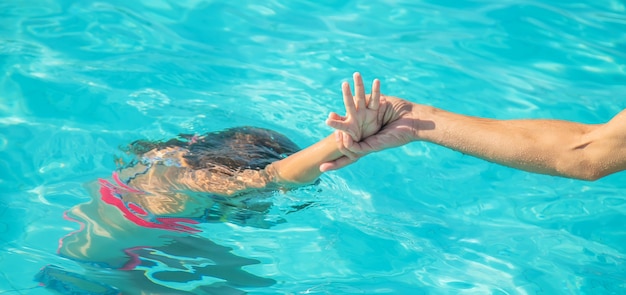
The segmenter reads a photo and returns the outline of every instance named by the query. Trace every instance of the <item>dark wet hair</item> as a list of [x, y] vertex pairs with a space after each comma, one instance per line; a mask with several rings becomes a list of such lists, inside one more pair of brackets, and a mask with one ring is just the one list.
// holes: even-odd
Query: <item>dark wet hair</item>
[[200, 135], [181, 134], [177, 137], [166, 141], [156, 141], [138, 140], [121, 149], [139, 156], [151, 150], [172, 147], [180, 147], [188, 149], [189, 153], [185, 156], [186, 163], [193, 169], [212, 168], [218, 166], [226, 167], [232, 170], [247, 169], [259, 170], [265, 168], [268, 164], [281, 159], [300, 150], [298, 146], [284, 135], [268, 129], [247, 126], [231, 128], [221, 131], [208, 133]]

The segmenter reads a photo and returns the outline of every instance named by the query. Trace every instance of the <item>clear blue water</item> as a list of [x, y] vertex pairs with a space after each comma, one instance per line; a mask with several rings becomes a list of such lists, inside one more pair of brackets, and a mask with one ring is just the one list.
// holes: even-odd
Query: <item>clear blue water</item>
[[[95, 198], [84, 184], [112, 175], [119, 146], [140, 138], [165, 139], [180, 133], [200, 133], [248, 124], [282, 132], [304, 147], [332, 132], [323, 122], [328, 112], [342, 110], [339, 84], [359, 70], [367, 80], [381, 78], [384, 93], [462, 113], [497, 118], [553, 118], [592, 123], [605, 122], [626, 106], [626, 2], [617, 0], [555, 1], [277, 1], [243, 1], [161, 0], [61, 1], [5, 1], [0, 4], [0, 242], [0, 294], [53, 294], [36, 282], [35, 275], [48, 264], [98, 280], [118, 273], [112, 270], [86, 271], [93, 266], [56, 255], [59, 239], [79, 229], [79, 224], [62, 218], [65, 210]], [[626, 292], [626, 174], [618, 173], [594, 183], [526, 173], [499, 166], [430, 144], [414, 143], [404, 147], [375, 154], [343, 170], [324, 175], [317, 186], [271, 196], [273, 206], [265, 219], [287, 221], [268, 228], [243, 226], [227, 222], [198, 225], [202, 232], [192, 237], [232, 249], [222, 253], [259, 261], [242, 267], [249, 273], [275, 282], [265, 287], [229, 286], [253, 294], [622, 294]], [[153, 282], [183, 292], [221, 280], [208, 276], [186, 284]], [[292, 213], [292, 206], [313, 201], [314, 205]], [[171, 256], [185, 266], [193, 257]]]

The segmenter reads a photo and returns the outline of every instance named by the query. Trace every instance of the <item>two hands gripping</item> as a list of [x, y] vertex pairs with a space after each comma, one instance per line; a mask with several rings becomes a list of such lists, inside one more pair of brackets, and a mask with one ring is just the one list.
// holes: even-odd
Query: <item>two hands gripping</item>
[[342, 88], [343, 99], [347, 115], [341, 116], [331, 111], [325, 124], [335, 129], [336, 142], [339, 150], [345, 155], [337, 160], [320, 164], [320, 171], [324, 172], [341, 168], [355, 162], [361, 157], [370, 153], [393, 147], [399, 146], [415, 140], [414, 123], [415, 119], [412, 111], [413, 103], [394, 97], [382, 95], [380, 91], [380, 81], [376, 78], [372, 84], [371, 94], [366, 97], [362, 76], [358, 73], [354, 73], [353, 77], [355, 94], [352, 95], [349, 83], [344, 81]]

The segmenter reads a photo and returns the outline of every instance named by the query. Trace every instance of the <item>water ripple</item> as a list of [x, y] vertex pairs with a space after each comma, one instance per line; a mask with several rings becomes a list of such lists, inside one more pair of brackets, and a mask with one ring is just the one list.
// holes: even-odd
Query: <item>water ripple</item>
[[[254, 3], [194, 0], [176, 1], [163, 0], [121, 1], [100, 2], [44, 1], [6, 1], [0, 4], [0, 116], [0, 185], [4, 193], [2, 207], [4, 242], [14, 242], [10, 253], [0, 257], [16, 273], [2, 273], [12, 286], [0, 281], [0, 290], [32, 287], [32, 274], [50, 260], [72, 270], [80, 270], [76, 262], [60, 259], [55, 253], [57, 239], [73, 229], [59, 221], [63, 209], [87, 199], [82, 183], [110, 174], [119, 146], [140, 138], [165, 139], [179, 133], [201, 133], [241, 125], [253, 125], [280, 130], [303, 147], [331, 132], [323, 123], [328, 111], [343, 111], [339, 85], [358, 69], [366, 79], [381, 78], [384, 93], [467, 114], [500, 118], [557, 118], [600, 124], [626, 107], [626, 7], [621, 0], [571, 2], [523, 0], [503, 1], [288, 1], [276, 0]], [[584, 292], [620, 293], [624, 288], [626, 200], [621, 196], [623, 177], [619, 174], [600, 182], [586, 183], [524, 173], [487, 163], [433, 145], [418, 143], [368, 156], [347, 169], [329, 174], [314, 189], [277, 194], [271, 215], [288, 221], [267, 230], [228, 224], [202, 225], [208, 238], [232, 248], [233, 253], [262, 261], [247, 270], [276, 279], [276, 285], [251, 291], [256, 294], [295, 293], [379, 293], [414, 294], [512, 293], [517, 294]], [[291, 206], [303, 200], [315, 204], [302, 210], [290, 211]], [[20, 257], [35, 253], [27, 264]]]

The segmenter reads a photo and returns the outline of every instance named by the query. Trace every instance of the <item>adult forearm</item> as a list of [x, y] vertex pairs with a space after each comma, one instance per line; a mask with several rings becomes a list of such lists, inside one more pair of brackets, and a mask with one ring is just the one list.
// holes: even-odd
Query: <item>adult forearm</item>
[[417, 139], [435, 143], [446, 147], [496, 163], [532, 172], [585, 179], [594, 179], [598, 177], [594, 164], [590, 159], [586, 148], [591, 142], [585, 135], [589, 134], [599, 125], [589, 125], [557, 120], [495, 120], [461, 115], [426, 106], [416, 106], [415, 110], [419, 119], [416, 135]]

